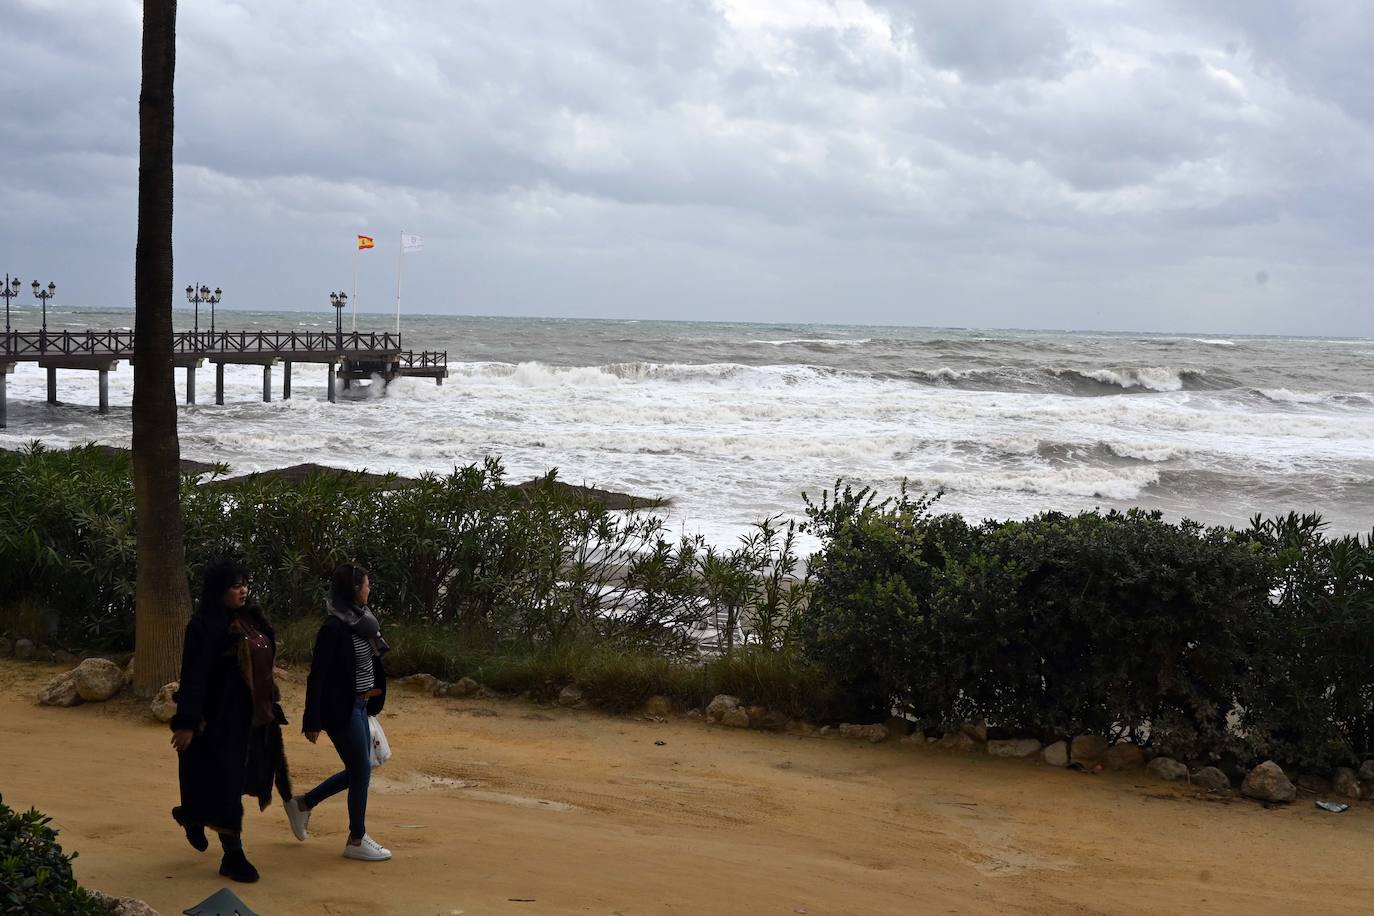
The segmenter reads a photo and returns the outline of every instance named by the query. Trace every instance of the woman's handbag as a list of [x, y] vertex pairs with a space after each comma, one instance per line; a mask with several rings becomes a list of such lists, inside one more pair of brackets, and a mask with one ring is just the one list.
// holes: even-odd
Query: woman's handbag
[[392, 755], [388, 740], [376, 716], [370, 716], [369, 721], [371, 744], [370, 760], [372, 768], [379, 767], [388, 761]]

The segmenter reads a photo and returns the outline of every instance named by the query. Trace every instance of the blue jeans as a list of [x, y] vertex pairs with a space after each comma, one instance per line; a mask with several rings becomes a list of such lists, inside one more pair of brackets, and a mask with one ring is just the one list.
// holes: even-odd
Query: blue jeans
[[366, 834], [365, 819], [371, 769], [371, 736], [366, 699], [356, 699], [346, 730], [331, 730], [327, 733], [344, 765], [344, 770], [329, 777], [302, 797], [310, 810], [322, 801], [344, 790], [348, 790], [347, 804], [348, 808], [350, 839], [359, 839]]

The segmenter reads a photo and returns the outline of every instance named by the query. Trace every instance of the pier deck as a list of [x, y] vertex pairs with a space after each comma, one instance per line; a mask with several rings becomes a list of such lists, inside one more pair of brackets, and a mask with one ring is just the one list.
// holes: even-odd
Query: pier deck
[[[208, 361], [216, 366], [216, 404], [224, 404], [224, 365], [255, 365], [263, 368], [263, 401], [271, 401], [273, 366], [283, 365], [283, 398], [291, 398], [292, 364], [307, 363], [327, 366], [328, 400], [334, 402], [336, 374], [345, 385], [377, 375], [388, 381], [401, 376], [432, 378], [440, 385], [447, 374], [447, 351], [418, 351], [403, 349], [400, 334], [351, 332], [241, 331], [178, 331], [173, 333], [173, 365], [186, 371], [186, 403], [196, 404], [195, 374]], [[0, 429], [7, 426], [7, 377], [19, 363], [34, 363], [47, 370], [47, 401], [56, 404], [57, 370], [95, 371], [98, 375], [100, 413], [108, 412], [108, 374], [123, 360], [135, 360], [133, 331], [0, 332]]]

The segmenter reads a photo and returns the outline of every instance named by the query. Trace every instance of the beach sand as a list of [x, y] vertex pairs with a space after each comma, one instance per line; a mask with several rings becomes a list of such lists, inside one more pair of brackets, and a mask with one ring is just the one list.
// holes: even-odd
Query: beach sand
[[[490, 913], [711, 914], [1175, 913], [1352, 912], [1374, 898], [1374, 873], [1367, 866], [1374, 807], [1361, 805], [1339, 816], [1318, 811], [1309, 797], [1274, 811], [1244, 800], [1207, 800], [1140, 774], [1091, 776], [1024, 762], [947, 754], [895, 744], [877, 745], [710, 728], [689, 719], [664, 722], [537, 706], [524, 701], [438, 699], [396, 691], [383, 717], [396, 757], [375, 773], [368, 829], [396, 855], [389, 863], [365, 864], [340, 858], [347, 823], [342, 795], [317, 809], [308, 843], [293, 840], [280, 805], [246, 814], [245, 845], [264, 880], [232, 889], [261, 914], [483, 914]], [[0, 660], [0, 715], [5, 737], [0, 793], [12, 808], [38, 807], [54, 817], [64, 849], [80, 851], [75, 871], [86, 886], [144, 899], [165, 915], [175, 914], [230, 882], [217, 876], [218, 850], [195, 854], [167, 814], [178, 795], [169, 732], [131, 698], [67, 709], [38, 708], [32, 697], [59, 667]], [[287, 748], [298, 792], [338, 768], [331, 745], [310, 746], [291, 725]], [[300, 715], [305, 671], [297, 666], [283, 685], [287, 715]]]

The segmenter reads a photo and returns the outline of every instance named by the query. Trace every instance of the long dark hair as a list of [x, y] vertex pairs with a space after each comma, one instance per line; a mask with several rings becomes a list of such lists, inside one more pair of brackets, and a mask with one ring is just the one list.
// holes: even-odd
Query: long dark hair
[[358, 562], [345, 562], [336, 566], [331, 578], [330, 596], [334, 604], [341, 607], [349, 607], [356, 604], [356, 590], [369, 575], [367, 568]]
[[225, 558], [213, 563], [204, 570], [202, 578], [202, 586], [198, 609], [199, 613], [223, 613], [225, 609], [223, 600], [225, 591], [239, 583], [248, 581], [247, 569], [240, 561], [230, 558]]

